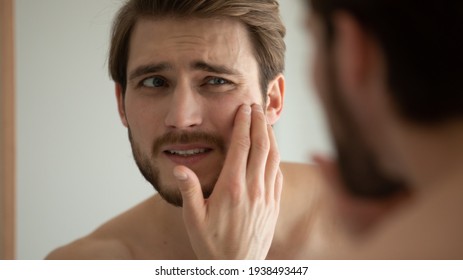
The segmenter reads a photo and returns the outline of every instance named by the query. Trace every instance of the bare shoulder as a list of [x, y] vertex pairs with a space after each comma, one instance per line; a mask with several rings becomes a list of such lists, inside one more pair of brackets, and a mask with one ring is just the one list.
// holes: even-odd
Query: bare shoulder
[[158, 240], [162, 237], [157, 226], [162, 224], [158, 214], [157, 208], [159, 204], [157, 197], [152, 197], [121, 214], [113, 218], [102, 225], [93, 232], [87, 236], [79, 239], [69, 244], [58, 248], [51, 252], [46, 258], [49, 259], [131, 259], [150, 258], [153, 256], [145, 256], [143, 249], [148, 247], [151, 249], [158, 247], [152, 240]]
[[280, 162], [280, 167], [282, 171], [285, 176], [285, 178], [288, 177], [292, 179], [301, 180], [296, 178], [304, 178], [308, 179], [316, 177], [318, 177], [318, 172], [319, 174], [318, 167], [315, 165], [306, 163], [288, 162]]
[[336, 238], [332, 220], [323, 218], [325, 215], [323, 206], [323, 192], [324, 188], [321, 174], [317, 166], [309, 164], [282, 162], [280, 167], [284, 177], [284, 184], [281, 199], [281, 209], [274, 240], [274, 243], [286, 248], [284, 252], [278, 251], [271, 251], [271, 257], [278, 259], [304, 259], [319, 258], [321, 252], [327, 248], [331, 248]]
[[323, 181], [317, 166], [311, 164], [299, 163], [285, 162], [280, 163], [280, 167], [284, 177], [284, 187], [296, 191], [305, 193], [308, 192], [312, 192], [316, 188], [321, 188]]
[[108, 260], [121, 259], [133, 259], [129, 247], [120, 240], [111, 238], [105, 239], [97, 238], [90, 236], [88, 236], [56, 249], [47, 255], [46, 259], [53, 260], [87, 260], [91, 259], [95, 260], [99, 259], [100, 260], [104, 259]]
[[437, 189], [433, 192], [418, 198], [414, 201], [410, 202], [402, 211], [398, 212], [382, 225], [373, 239], [362, 248], [358, 257], [360, 258], [411, 259], [463, 259], [463, 223], [459, 214], [463, 212], [463, 190], [460, 185], [446, 189], [441, 185], [441, 189]]

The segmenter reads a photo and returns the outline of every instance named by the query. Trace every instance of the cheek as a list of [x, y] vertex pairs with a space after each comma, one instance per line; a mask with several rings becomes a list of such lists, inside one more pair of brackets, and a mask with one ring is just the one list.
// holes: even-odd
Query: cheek
[[148, 152], [156, 136], [157, 131], [156, 128], [161, 127], [160, 123], [159, 112], [156, 107], [153, 107], [154, 104], [150, 104], [149, 100], [131, 98], [127, 95], [126, 106], [126, 114], [128, 125], [130, 129], [133, 139], [140, 147], [144, 152]]
[[230, 141], [232, 133], [235, 116], [238, 109], [241, 103], [235, 102], [223, 102], [224, 105], [211, 106], [209, 116], [210, 120], [215, 128], [217, 133], [222, 137], [225, 142], [228, 148]]
[[260, 92], [258, 96], [248, 95], [250, 94], [231, 95], [221, 99], [219, 102], [219, 100], [214, 104], [210, 104], [208, 117], [211, 122], [217, 131], [224, 140], [228, 149], [230, 143], [235, 121], [236, 114], [241, 105], [246, 104], [250, 105], [256, 103], [261, 104], [262, 102]]

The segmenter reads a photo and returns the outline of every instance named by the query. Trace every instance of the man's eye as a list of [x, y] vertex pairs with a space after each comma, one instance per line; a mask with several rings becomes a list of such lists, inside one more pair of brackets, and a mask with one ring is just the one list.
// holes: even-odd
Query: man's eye
[[162, 87], [166, 85], [166, 81], [164, 79], [157, 77], [150, 77], [152, 78], [148, 78], [142, 81], [142, 85], [146, 87]]
[[214, 78], [210, 78], [207, 82], [207, 84], [212, 85], [221, 85], [227, 84], [231, 83], [227, 80], [222, 78], [216, 77], [212, 77]]

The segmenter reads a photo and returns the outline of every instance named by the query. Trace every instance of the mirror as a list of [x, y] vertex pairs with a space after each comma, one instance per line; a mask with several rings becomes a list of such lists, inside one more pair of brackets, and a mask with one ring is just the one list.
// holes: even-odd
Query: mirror
[[[88, 234], [104, 222], [153, 194], [153, 189], [141, 176], [133, 160], [127, 134], [118, 117], [113, 84], [107, 72], [107, 59], [109, 34], [111, 21], [121, 4], [121, 0], [77, 1], [47, 0], [38, 1], [16, 0], [16, 31], [17, 119], [17, 259], [42, 259], [53, 249]], [[314, 96], [308, 82], [307, 43], [303, 22], [302, 1], [280, 1], [283, 19], [287, 26], [286, 98], [285, 107], [282, 118], [275, 127], [282, 159], [288, 161], [307, 162], [311, 151], [330, 151], [330, 146], [318, 102]]]

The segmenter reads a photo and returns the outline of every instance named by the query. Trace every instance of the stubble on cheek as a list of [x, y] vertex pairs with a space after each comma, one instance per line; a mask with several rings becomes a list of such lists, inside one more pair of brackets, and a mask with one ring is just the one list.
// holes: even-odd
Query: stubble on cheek
[[211, 194], [221, 172], [223, 165], [227, 148], [224, 140], [219, 136], [208, 133], [201, 132], [191, 133], [168, 133], [154, 141], [150, 153], [145, 153], [141, 152], [141, 148], [135, 140], [130, 129], [128, 132], [134, 159], [142, 175], [167, 202], [176, 206], [182, 206], [182, 198], [180, 193], [175, 184], [175, 179], [170, 175], [172, 170], [166, 170], [166, 167], [161, 165], [158, 159], [162, 152], [161, 148], [164, 144], [181, 143], [187, 144], [191, 142], [200, 141], [203, 143], [208, 143], [215, 148], [216, 152], [213, 156], [217, 158], [216, 163], [208, 168], [203, 167], [198, 170], [191, 168], [200, 180], [204, 197], [208, 198]]

